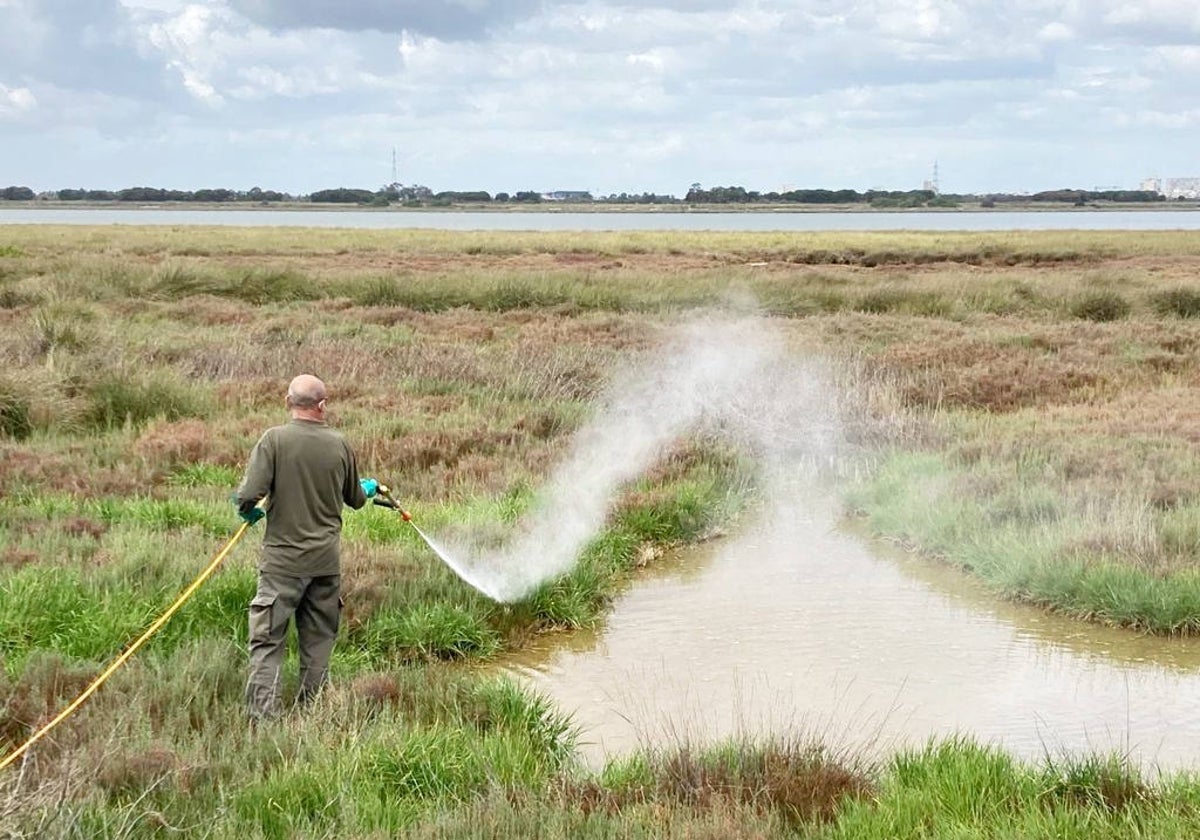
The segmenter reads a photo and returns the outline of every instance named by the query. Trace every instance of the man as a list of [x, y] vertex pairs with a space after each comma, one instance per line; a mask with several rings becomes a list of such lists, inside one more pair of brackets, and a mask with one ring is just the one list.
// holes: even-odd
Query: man
[[299, 703], [312, 700], [327, 681], [329, 661], [340, 621], [340, 555], [341, 505], [360, 510], [378, 489], [377, 481], [358, 477], [355, 455], [344, 437], [326, 424], [326, 390], [323, 381], [307, 373], [294, 378], [289, 385], [285, 404], [292, 418], [288, 424], [268, 429], [254, 446], [243, 482], [234, 495], [240, 516], [251, 525], [267, 516], [256, 593], [249, 608], [249, 675], [246, 691], [247, 712], [253, 721], [277, 718], [281, 712], [280, 679], [288, 625], [294, 615], [298, 639], [300, 672]]

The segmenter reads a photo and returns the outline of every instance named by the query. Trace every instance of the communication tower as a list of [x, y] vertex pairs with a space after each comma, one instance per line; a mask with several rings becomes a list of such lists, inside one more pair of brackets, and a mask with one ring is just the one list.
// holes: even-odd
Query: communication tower
[[932, 178], [923, 182], [923, 189], [934, 193], [935, 195], [940, 193], [940, 187], [938, 165], [936, 159], [933, 163]]

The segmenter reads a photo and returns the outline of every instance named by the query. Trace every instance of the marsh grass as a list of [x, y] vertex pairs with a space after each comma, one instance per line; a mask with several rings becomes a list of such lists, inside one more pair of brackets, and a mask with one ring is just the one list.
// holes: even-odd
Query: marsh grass
[[[1095, 620], [1177, 634], [1200, 631], [1200, 470], [1193, 454], [1200, 333], [1189, 290], [1200, 238], [1188, 233], [841, 234], [550, 234], [30, 227], [8, 237], [0, 281], [0, 537], [0, 746], [13, 746], [73, 696], [177, 595], [238, 525], [226, 499], [258, 434], [282, 419], [281, 390], [300, 368], [328, 379], [335, 422], [354, 442], [363, 472], [385, 479], [432, 533], [464, 525], [503, 536], [526, 509], [612, 371], [654, 345], [663, 326], [696, 307], [769, 315], [796, 343], [846, 358], [847, 436], [868, 454], [854, 503], [879, 531], [970, 569], [1007, 594]], [[806, 742], [706, 745], [637, 755], [593, 775], [575, 767], [571, 724], [543, 700], [463, 667], [544, 631], [592, 625], [645, 559], [732, 521], [755, 487], [739, 457], [698, 441], [672, 454], [624, 492], [575, 567], [515, 605], [498, 606], [462, 584], [394, 513], [376, 509], [347, 515], [343, 541], [345, 614], [330, 687], [311, 709], [251, 734], [241, 715], [246, 603], [254, 589], [253, 537], [125, 669], [0, 786], [0, 825], [14, 837], [286, 837], [357, 836], [734, 837], [1195, 836], [1200, 793], [1186, 777], [1149, 783], [1107, 758], [1079, 757], [1033, 767], [961, 740], [905, 754], [877, 768]], [[1079, 302], [1106, 295], [1125, 301], [1116, 318], [1079, 316]], [[295, 696], [295, 653], [286, 661], [285, 697]]]
[[1161, 290], [1151, 295], [1151, 304], [1156, 312], [1162, 315], [1173, 315], [1183, 318], [1194, 318], [1200, 316], [1200, 291], [1186, 287]]
[[241, 478], [239, 471], [234, 467], [225, 465], [193, 462], [182, 464], [171, 473], [171, 483], [187, 488], [206, 487], [226, 488], [237, 485]]
[[0, 382], [0, 436], [21, 440], [28, 437], [33, 432], [33, 421], [31, 415], [31, 407], [28, 398], [20, 392], [19, 388], [7, 382]]
[[1188, 635], [1200, 632], [1200, 575], [1195, 570], [1193, 556], [1184, 554], [1195, 533], [1195, 513], [1189, 509], [1157, 511], [1127, 492], [1104, 502], [1061, 481], [1045, 483], [1046, 464], [1027, 463], [1025, 479], [1005, 479], [1001, 493], [987, 490], [994, 481], [986, 464], [963, 468], [935, 455], [896, 454], [887, 460], [869, 484], [850, 496], [850, 504], [865, 513], [873, 529], [967, 569], [1010, 598], [1042, 605], [1086, 619], [1165, 634]]
[[85, 416], [86, 422], [100, 429], [109, 429], [128, 424], [136, 426], [156, 418], [175, 420], [185, 417], [200, 417], [207, 413], [206, 401], [194, 389], [168, 374], [137, 375], [127, 370], [103, 375], [88, 385], [88, 394], [91, 404]]
[[1106, 291], [1093, 293], [1086, 296], [1077, 301], [1072, 308], [1072, 313], [1078, 318], [1099, 322], [1114, 321], [1128, 316], [1132, 309], [1131, 303], [1117, 292]]

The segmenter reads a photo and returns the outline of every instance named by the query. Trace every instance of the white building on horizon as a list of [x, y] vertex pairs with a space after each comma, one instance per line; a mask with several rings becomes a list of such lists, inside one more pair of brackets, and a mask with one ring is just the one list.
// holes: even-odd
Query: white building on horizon
[[1149, 178], [1142, 180], [1141, 189], [1160, 193], [1168, 199], [1200, 199], [1200, 177], [1175, 177], [1171, 178]]

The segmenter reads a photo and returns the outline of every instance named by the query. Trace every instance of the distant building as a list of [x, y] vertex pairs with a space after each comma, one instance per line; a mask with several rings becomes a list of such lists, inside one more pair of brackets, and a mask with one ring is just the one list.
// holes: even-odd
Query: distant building
[[578, 202], [589, 202], [593, 200], [592, 194], [588, 191], [559, 190], [551, 192], [543, 193], [542, 198], [547, 201]]
[[1175, 177], [1173, 178], [1149, 178], [1142, 181], [1141, 186], [1143, 190], [1158, 192], [1168, 199], [1200, 199], [1200, 177]]

